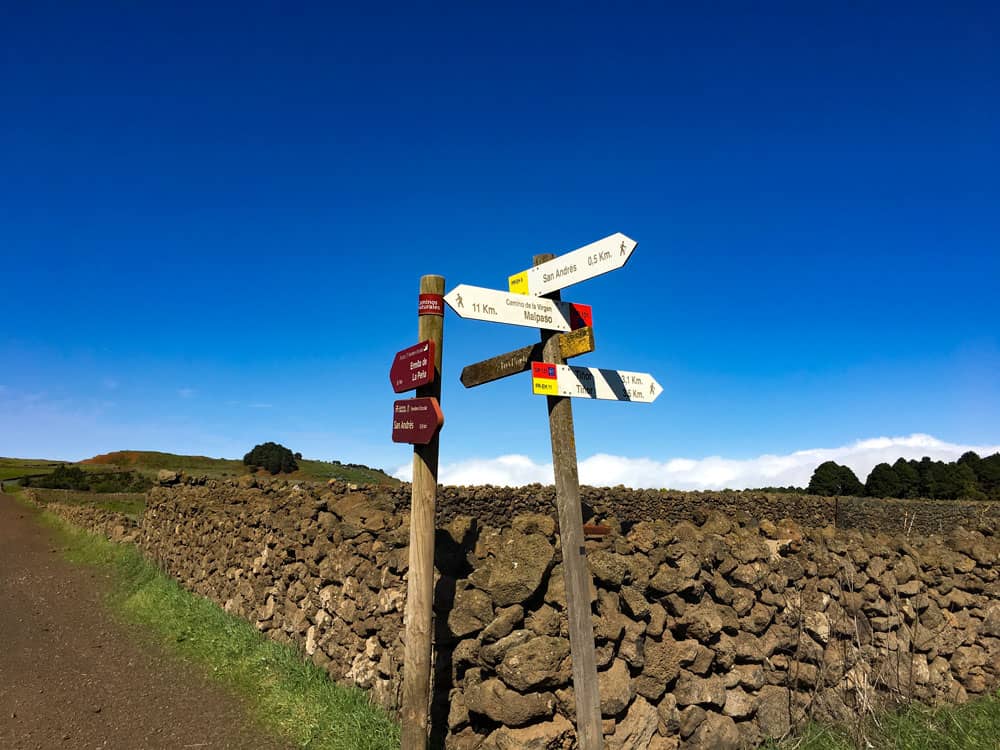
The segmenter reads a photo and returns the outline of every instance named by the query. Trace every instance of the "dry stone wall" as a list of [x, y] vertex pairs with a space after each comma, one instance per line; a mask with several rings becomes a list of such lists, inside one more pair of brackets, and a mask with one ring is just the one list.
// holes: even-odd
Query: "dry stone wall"
[[[959, 526], [972, 528], [987, 519], [1000, 520], [1000, 503], [969, 501], [898, 500], [843, 497], [834, 498], [787, 493], [768, 493], [752, 491], [718, 491], [686, 492], [671, 490], [635, 490], [623, 487], [583, 487], [580, 493], [585, 517], [614, 517], [626, 528], [641, 521], [658, 520], [676, 522], [701, 518], [710, 509], [732, 516], [773, 519], [789, 518], [806, 527], [817, 528], [832, 525], [838, 528], [887, 533], [915, 534], [945, 533]], [[522, 487], [439, 487], [437, 519], [442, 525], [459, 515], [471, 515], [484, 524], [503, 525], [515, 514], [536, 512], [554, 515], [554, 487], [535, 484]], [[393, 497], [400, 503], [409, 503], [408, 486], [394, 491]]]
[[[708, 508], [691, 500], [686, 519], [617, 520], [594, 494], [583, 498], [613, 533], [586, 543], [594, 584], [591, 597], [606, 745], [610, 748], [740, 748], [782, 735], [809, 717], [846, 723], [883, 702], [961, 702], [1000, 686], [1000, 527], [988, 513], [942, 535], [836, 531], [830, 523], [802, 524], [799, 518], [759, 513], [798, 505]], [[153, 489], [139, 529], [139, 545], [183, 584], [251, 622], [274, 639], [294, 644], [336, 679], [368, 688], [376, 701], [391, 709], [399, 707], [408, 533], [408, 490], [298, 485], [247, 477], [237, 483], [198, 479]], [[573, 697], [559, 539], [550, 511], [551, 489], [523, 488], [499, 499], [487, 490], [445, 488], [437, 540], [434, 733], [448, 749], [567, 748], [574, 746]], [[493, 507], [484, 517], [456, 512], [460, 498], [474, 494], [466, 508]], [[818, 511], [821, 521], [836, 519], [836, 501]]]

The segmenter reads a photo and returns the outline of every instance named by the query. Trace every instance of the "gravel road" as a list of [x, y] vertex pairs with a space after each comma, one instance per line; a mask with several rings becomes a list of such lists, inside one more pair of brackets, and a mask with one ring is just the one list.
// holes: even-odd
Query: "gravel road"
[[255, 727], [240, 701], [181, 661], [144, 642], [142, 634], [111, 619], [103, 599], [110, 582], [95, 568], [71, 564], [64, 559], [51, 532], [36, 521], [35, 513], [0, 493], [0, 748], [7, 750], [66, 748], [176, 749], [277, 748], [289, 747]]

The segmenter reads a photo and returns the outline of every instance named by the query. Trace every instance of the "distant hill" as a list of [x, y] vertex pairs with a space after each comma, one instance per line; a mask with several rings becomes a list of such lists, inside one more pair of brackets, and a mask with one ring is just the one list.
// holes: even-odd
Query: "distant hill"
[[[152, 474], [162, 469], [181, 471], [190, 474], [216, 477], [239, 476], [249, 472], [241, 460], [182, 455], [150, 451], [117, 451], [81, 461], [80, 465], [85, 468], [114, 467]], [[378, 484], [394, 486], [400, 482], [379, 469], [360, 465], [304, 459], [299, 459], [299, 471], [280, 476], [308, 481], [322, 481], [332, 479], [355, 483]]]

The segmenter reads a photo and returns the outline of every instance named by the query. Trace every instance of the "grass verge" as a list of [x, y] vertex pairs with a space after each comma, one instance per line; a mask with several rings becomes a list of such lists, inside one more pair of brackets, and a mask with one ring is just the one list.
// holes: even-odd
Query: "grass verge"
[[1000, 750], [1000, 692], [962, 705], [933, 709], [916, 704], [898, 712], [886, 713], [868, 721], [858, 734], [861, 739], [857, 741], [847, 732], [815, 724], [808, 726], [800, 736], [767, 746], [775, 750], [854, 750], [859, 747], [875, 750]]
[[324, 671], [305, 661], [293, 648], [268, 640], [246, 622], [227, 614], [210, 601], [188, 592], [145, 560], [133, 546], [119, 545], [73, 527], [52, 514], [43, 512], [39, 518], [58, 533], [70, 561], [101, 567], [112, 572], [113, 590], [109, 600], [113, 611], [126, 621], [140, 626], [156, 644], [203, 669], [247, 701], [257, 721], [300, 747], [312, 750], [384, 750], [399, 748], [399, 727], [388, 713], [372, 705], [363, 691], [334, 684]]
[[57, 502], [66, 505], [71, 505], [91, 507], [123, 514], [137, 521], [144, 511], [146, 502], [146, 495], [142, 493], [97, 493], [85, 491], [63, 490], [52, 490], [41, 488], [31, 488], [41, 503]]

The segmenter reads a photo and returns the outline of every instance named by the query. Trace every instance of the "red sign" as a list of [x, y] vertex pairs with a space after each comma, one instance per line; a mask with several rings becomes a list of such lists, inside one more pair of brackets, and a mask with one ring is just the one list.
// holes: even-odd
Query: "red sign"
[[424, 444], [431, 442], [444, 421], [443, 413], [436, 398], [430, 397], [394, 401], [392, 441], [399, 443]]
[[539, 379], [556, 380], [557, 378], [555, 365], [543, 362], [532, 362], [532, 375], [533, 379]]
[[389, 377], [394, 391], [399, 393], [432, 383], [435, 378], [435, 349], [433, 341], [428, 340], [397, 353], [391, 366]]
[[570, 308], [571, 326], [572, 330], [576, 330], [580, 328], [593, 325], [592, 312], [592, 307], [589, 305], [574, 303], [570, 303]]
[[435, 294], [419, 294], [418, 315], [431, 315], [444, 316], [444, 296]]

